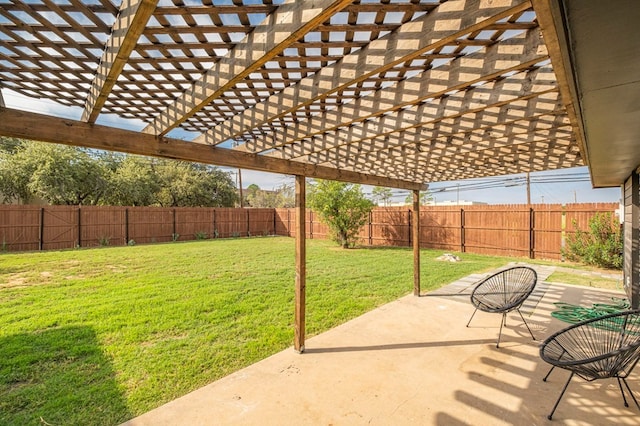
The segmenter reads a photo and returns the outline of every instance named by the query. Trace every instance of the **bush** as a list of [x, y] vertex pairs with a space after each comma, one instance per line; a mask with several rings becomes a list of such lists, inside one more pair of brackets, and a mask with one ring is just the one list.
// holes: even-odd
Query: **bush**
[[576, 228], [575, 233], [567, 236], [566, 243], [566, 247], [562, 250], [563, 254], [569, 260], [605, 268], [614, 269], [622, 269], [623, 263], [623, 234], [621, 228], [611, 213], [596, 213], [589, 221], [589, 232], [580, 230], [576, 225], [575, 219], [573, 223]]
[[360, 229], [366, 222], [374, 204], [363, 195], [360, 185], [350, 184], [340, 182], [321, 180], [317, 180], [317, 184], [310, 187], [309, 205], [321, 218], [327, 225], [330, 231], [332, 239], [345, 248], [354, 247]]

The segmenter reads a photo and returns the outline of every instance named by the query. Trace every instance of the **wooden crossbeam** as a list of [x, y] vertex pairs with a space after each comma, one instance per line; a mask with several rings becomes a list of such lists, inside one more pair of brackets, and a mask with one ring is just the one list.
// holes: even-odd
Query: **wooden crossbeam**
[[77, 146], [173, 159], [224, 166], [326, 179], [407, 189], [424, 189], [424, 183], [396, 180], [374, 174], [366, 175], [332, 168], [273, 158], [190, 142], [104, 126], [0, 107], [0, 135]]
[[272, 148], [288, 144], [377, 116], [433, 98], [470, 87], [477, 83], [494, 79], [512, 71], [519, 71], [532, 67], [548, 58], [546, 50], [537, 28], [489, 47], [483, 52], [478, 52], [453, 60], [449, 64], [429, 70], [415, 77], [401, 81], [396, 85], [379, 90], [369, 96], [359, 98], [353, 102], [345, 104], [304, 121], [298, 122], [284, 128], [279, 133], [259, 138], [254, 142], [247, 142], [249, 152], [253, 151], [252, 146], [268, 146]]
[[[443, 135], [432, 138], [419, 131], [406, 132], [397, 138], [384, 141], [387, 146], [382, 145], [362, 148], [352, 145], [345, 147], [338, 152], [329, 152], [318, 154], [310, 161], [315, 164], [331, 165], [346, 157], [355, 162], [367, 162], [375, 159], [396, 158], [401, 162], [404, 155], [415, 153], [427, 153], [431, 157], [436, 157], [470, 151], [479, 151], [489, 147], [510, 145], [517, 142], [534, 141], [549, 134], [560, 136], [572, 135], [572, 127], [562, 109], [558, 114], [544, 115], [511, 122], [497, 128], [487, 128], [475, 130], [459, 134]], [[407, 143], [412, 139], [415, 143]]]
[[[362, 172], [375, 168], [388, 173], [391, 169], [396, 173], [392, 175], [415, 176], [411, 174], [401, 174], [406, 172], [417, 171], [423, 173], [444, 172], [478, 166], [495, 161], [506, 156], [531, 152], [549, 147], [548, 143], [552, 142], [554, 147], [559, 147], [566, 152], [577, 151], [577, 147], [573, 146], [575, 139], [572, 135], [564, 133], [560, 136], [553, 136], [546, 138], [541, 133], [531, 138], [535, 141], [524, 142], [515, 139], [512, 145], [505, 145], [490, 147], [476, 151], [464, 151], [454, 152], [450, 155], [433, 155], [418, 153], [408, 153], [401, 158], [395, 157], [381, 157], [374, 160], [353, 162], [349, 160], [337, 162], [340, 168]], [[553, 151], [548, 154], [553, 157]]]
[[[397, 111], [392, 114], [388, 114], [354, 124], [335, 132], [318, 135], [316, 140], [308, 142], [304, 140], [298, 143], [288, 144], [272, 151], [268, 155], [291, 159], [321, 153], [325, 151], [338, 151], [346, 145], [356, 145], [363, 148], [369, 140], [378, 142], [412, 129], [439, 128], [447, 118], [463, 121], [462, 117], [471, 113], [479, 113], [485, 109], [503, 106], [504, 119], [508, 119], [509, 111], [515, 112], [508, 107], [513, 101], [537, 98], [528, 115], [533, 115], [548, 112], [548, 108], [556, 109], [556, 102], [548, 102], [549, 97], [542, 96], [557, 89], [552, 68], [545, 67], [526, 72], [522, 72], [508, 78], [490, 82], [480, 87], [472, 87], [465, 91]], [[482, 124], [482, 119], [478, 119], [478, 124]], [[492, 124], [500, 123], [499, 119]]]
[[121, 5], [119, 13], [113, 25], [113, 31], [106, 45], [97, 71], [88, 94], [82, 116], [82, 121], [94, 123], [97, 118], [136, 44], [157, 4], [158, 0], [124, 0]]
[[336, 167], [347, 167], [353, 165], [361, 165], [399, 163], [411, 166], [412, 164], [431, 167], [436, 163], [444, 164], [448, 167], [456, 167], [456, 163], [460, 161], [476, 160], [481, 161], [485, 158], [502, 155], [506, 153], [520, 151], [534, 147], [540, 142], [551, 140], [565, 140], [569, 141], [575, 139], [571, 126], [567, 124], [561, 127], [554, 127], [547, 129], [534, 129], [520, 133], [507, 133], [504, 137], [495, 138], [487, 137], [480, 134], [470, 140], [463, 138], [441, 138], [424, 144], [397, 147], [372, 153], [359, 154], [354, 152], [350, 155], [334, 159], [324, 164]]
[[533, 142], [526, 142], [516, 143], [512, 145], [490, 148], [479, 151], [470, 151], [449, 156], [441, 156], [431, 159], [419, 153], [405, 155], [401, 161], [387, 159], [383, 159], [355, 164], [347, 160], [342, 160], [338, 167], [365, 173], [369, 170], [380, 170], [395, 176], [401, 176], [405, 179], [437, 175], [444, 176], [448, 174], [457, 178], [462, 178], [472, 170], [485, 168], [489, 166], [498, 168], [507, 164], [511, 165], [533, 161], [546, 162], [548, 169], [554, 169], [559, 167], [551, 167], [552, 163], [561, 164], [565, 160], [559, 160], [568, 157], [571, 163], [562, 167], [572, 167], [577, 165], [576, 160], [580, 160], [580, 153], [575, 141], [575, 137], [573, 135], [562, 137], [540, 138]]
[[299, 1], [289, 0], [269, 15], [264, 23], [259, 25], [223, 58], [222, 58], [170, 106], [165, 109], [143, 132], [159, 135], [163, 135], [185, 121], [203, 108], [214, 99], [220, 96], [288, 47], [331, 16], [352, 2], [348, 0], [335, 0]]
[[373, 41], [358, 51], [347, 56], [333, 65], [324, 67], [312, 76], [308, 77], [272, 96], [250, 109], [215, 127], [202, 136], [197, 141], [212, 144], [220, 143], [281, 117], [336, 92], [343, 90], [376, 74], [389, 70], [397, 65], [419, 57], [428, 51], [437, 49], [452, 43], [466, 34], [482, 29], [503, 19], [530, 8], [530, 1], [510, 0], [496, 5], [480, 0], [449, 0], [422, 17], [404, 24], [391, 34]]

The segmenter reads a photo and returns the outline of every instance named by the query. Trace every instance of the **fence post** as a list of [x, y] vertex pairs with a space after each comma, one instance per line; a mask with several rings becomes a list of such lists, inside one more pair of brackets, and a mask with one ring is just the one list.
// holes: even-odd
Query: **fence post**
[[43, 206], [40, 210], [40, 214], [39, 233], [39, 250], [41, 251], [43, 250], [44, 240], [44, 224], [45, 210]]
[[411, 247], [412, 245], [412, 231], [411, 233], [412, 227], [412, 211], [410, 210], [408, 210], [408, 227], [409, 233], [408, 231], [409, 239], [408, 237], [409, 241], [408, 246]]
[[215, 239], [217, 234], [216, 229], [216, 210], [214, 207], [212, 210], [212, 218], [213, 232], [212, 234]]
[[374, 245], [372, 243], [372, 211], [370, 211], [369, 214], [369, 246], [370, 246]]
[[290, 209], [287, 209], [287, 236], [291, 237], [290, 226]]
[[272, 212], [273, 214], [273, 234], [271, 235], [277, 235], [276, 230], [277, 219], [276, 216], [276, 209], [274, 208]]
[[78, 207], [77, 229], [78, 233], [78, 247], [82, 247], [81, 232], [81, 207]]
[[313, 239], [313, 212], [311, 209], [309, 212], [309, 233], [310, 239]]
[[172, 210], [172, 233], [171, 237], [172, 241], [175, 241], [176, 231], [176, 210], [174, 207]]
[[251, 236], [250, 231], [250, 220], [249, 209], [246, 209], [246, 219], [247, 233], [247, 237], [249, 237]]
[[535, 224], [535, 212], [533, 208], [534, 207], [530, 207], [529, 212], [529, 258], [534, 260], [535, 256], [535, 232], [534, 228]]
[[129, 211], [128, 207], [126, 208], [125, 209], [125, 245], [128, 245], [129, 240]]
[[461, 208], [461, 212], [460, 219], [461, 227], [460, 238], [461, 252], [464, 253], [466, 249], [465, 248], [465, 212], [464, 208]]

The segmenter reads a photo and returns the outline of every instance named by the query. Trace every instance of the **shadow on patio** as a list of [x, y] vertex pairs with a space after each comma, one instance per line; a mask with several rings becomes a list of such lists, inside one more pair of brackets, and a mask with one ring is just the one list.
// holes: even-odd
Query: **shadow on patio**
[[[569, 325], [550, 316], [556, 301], [590, 306], [594, 303], [610, 303], [612, 297], [623, 297], [623, 293], [580, 287], [543, 283], [523, 312], [538, 341], [533, 341], [517, 314], [509, 315], [499, 350], [495, 346], [501, 316], [479, 312], [469, 328], [464, 327], [473, 310], [459, 283], [441, 289], [442, 296], [431, 294], [427, 297], [406, 296], [320, 335], [308, 339], [306, 353], [299, 355], [288, 349], [128, 422], [126, 426], [190, 424], [276, 424], [280, 425], [323, 424], [417, 424], [422, 425], [573, 424], [638, 424], [640, 414], [633, 404], [628, 408], [624, 407], [615, 379], [587, 383], [578, 379], [570, 385], [551, 422], [546, 417], [570, 373], [556, 370], [545, 384], [542, 379], [550, 367], [539, 359], [538, 346], [542, 340], [555, 331]], [[640, 376], [634, 371], [628, 382], [636, 392], [640, 389]]]

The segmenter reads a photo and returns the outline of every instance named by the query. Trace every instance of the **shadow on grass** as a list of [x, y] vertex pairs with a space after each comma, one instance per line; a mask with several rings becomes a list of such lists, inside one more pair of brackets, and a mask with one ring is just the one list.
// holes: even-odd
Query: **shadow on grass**
[[109, 425], [121, 423], [131, 417], [122, 393], [118, 387], [110, 361], [101, 350], [94, 332], [90, 327], [65, 327], [38, 332], [12, 335], [0, 338], [0, 424], [80, 424]]

